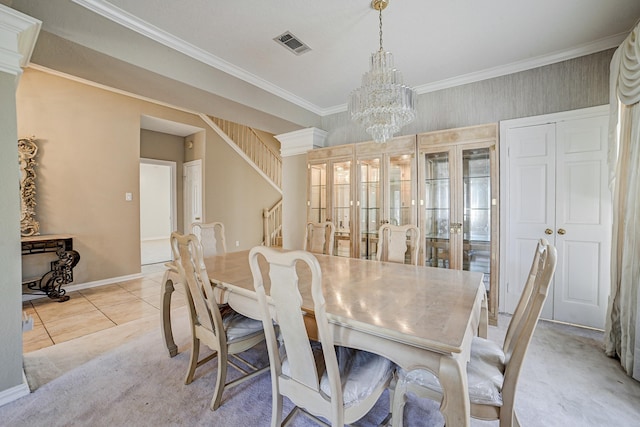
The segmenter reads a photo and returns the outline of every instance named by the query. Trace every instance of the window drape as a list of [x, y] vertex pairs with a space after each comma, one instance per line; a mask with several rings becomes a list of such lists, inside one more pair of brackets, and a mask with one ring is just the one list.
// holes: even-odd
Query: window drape
[[610, 91], [609, 158], [610, 176], [613, 195], [613, 219], [611, 265], [611, 290], [607, 313], [604, 342], [606, 355], [617, 357], [628, 375], [640, 381], [640, 327], [638, 314], [640, 306], [638, 291], [640, 283], [640, 23], [633, 30], [616, 51], [611, 62]]

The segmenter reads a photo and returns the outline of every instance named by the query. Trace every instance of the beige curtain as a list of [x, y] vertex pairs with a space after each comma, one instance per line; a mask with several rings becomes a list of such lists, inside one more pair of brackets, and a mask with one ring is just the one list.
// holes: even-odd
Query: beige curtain
[[622, 366], [629, 375], [640, 381], [640, 327], [638, 314], [640, 306], [638, 291], [640, 283], [640, 74], [640, 25], [639, 23], [616, 51], [611, 63], [611, 113], [609, 131], [609, 162], [613, 195], [613, 224], [611, 266], [611, 290], [606, 321], [605, 340], [605, 350], [607, 355], [619, 358]]

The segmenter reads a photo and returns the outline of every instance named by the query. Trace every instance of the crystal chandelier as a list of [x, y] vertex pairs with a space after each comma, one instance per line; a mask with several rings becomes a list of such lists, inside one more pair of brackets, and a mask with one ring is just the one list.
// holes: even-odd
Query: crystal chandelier
[[349, 96], [348, 109], [352, 120], [362, 125], [373, 138], [375, 142], [382, 143], [388, 140], [405, 125], [414, 120], [416, 115], [415, 106], [416, 92], [411, 88], [403, 84], [402, 74], [394, 68], [392, 53], [384, 51], [382, 41], [382, 11], [388, 4], [388, 0], [372, 0], [371, 7], [379, 11], [379, 25], [380, 49], [371, 55], [370, 70], [362, 75], [362, 86], [354, 90]]

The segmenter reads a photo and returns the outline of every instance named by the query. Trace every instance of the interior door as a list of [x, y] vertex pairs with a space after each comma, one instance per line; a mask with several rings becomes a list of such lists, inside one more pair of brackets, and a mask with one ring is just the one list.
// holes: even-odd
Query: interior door
[[603, 329], [609, 288], [609, 269], [611, 214], [611, 197], [608, 189], [606, 156], [607, 116], [598, 116], [581, 119], [566, 120], [547, 124], [507, 129], [509, 190], [506, 267], [507, 276], [505, 306], [507, 312], [514, 312], [530, 267], [536, 242], [541, 236], [546, 238], [558, 249], [558, 264], [548, 299], [542, 314], [544, 318]]
[[195, 160], [184, 163], [183, 167], [184, 207], [184, 233], [190, 232], [190, 225], [194, 222], [203, 222], [202, 197], [202, 164], [201, 160]]

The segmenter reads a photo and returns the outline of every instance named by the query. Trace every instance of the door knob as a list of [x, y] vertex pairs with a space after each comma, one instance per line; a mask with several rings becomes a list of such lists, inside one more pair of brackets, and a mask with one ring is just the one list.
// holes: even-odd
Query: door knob
[[548, 228], [545, 230], [545, 234], [550, 235], [553, 233], [552, 229]]
[[561, 228], [559, 229], [558, 229], [557, 233], [561, 235], [564, 235], [566, 232], [567, 231]]

